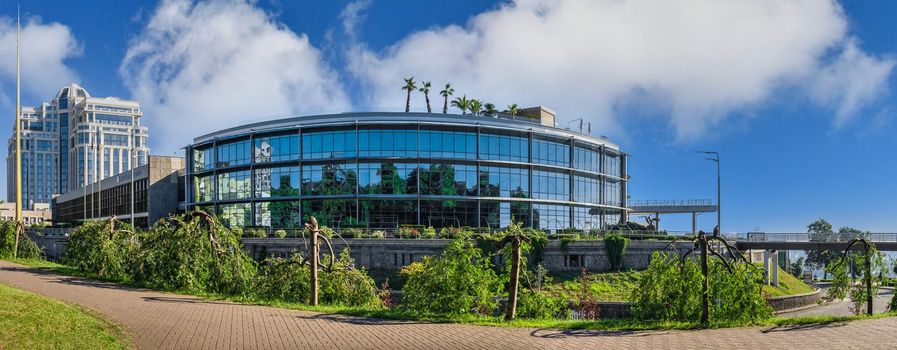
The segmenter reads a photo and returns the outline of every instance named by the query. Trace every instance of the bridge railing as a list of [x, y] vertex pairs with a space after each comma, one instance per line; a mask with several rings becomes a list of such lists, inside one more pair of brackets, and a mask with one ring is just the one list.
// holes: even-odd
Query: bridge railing
[[689, 200], [638, 200], [630, 201], [626, 204], [630, 207], [665, 207], [688, 206], [709, 206], [713, 205], [711, 199], [693, 199]]
[[773, 242], [846, 242], [856, 238], [864, 237], [871, 242], [897, 242], [897, 233], [836, 233], [831, 235], [808, 233], [780, 233], [750, 232], [743, 235], [739, 235], [738, 240], [760, 242], [764, 242], [768, 241]]

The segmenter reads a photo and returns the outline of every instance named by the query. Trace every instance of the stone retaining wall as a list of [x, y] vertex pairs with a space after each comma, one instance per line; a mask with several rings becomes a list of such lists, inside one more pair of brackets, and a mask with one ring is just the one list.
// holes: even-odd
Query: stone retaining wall
[[789, 310], [807, 307], [817, 304], [822, 295], [820, 288], [814, 291], [809, 293], [794, 295], [767, 298], [767, 301], [776, 313], [783, 312]]

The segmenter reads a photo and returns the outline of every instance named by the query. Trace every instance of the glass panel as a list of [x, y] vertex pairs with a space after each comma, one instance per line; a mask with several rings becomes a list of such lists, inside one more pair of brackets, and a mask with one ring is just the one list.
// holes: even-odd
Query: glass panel
[[600, 172], [599, 156], [599, 152], [590, 148], [581, 147], [578, 143], [574, 150], [574, 169], [596, 172]]
[[266, 202], [256, 203], [255, 225], [276, 228], [295, 228], [302, 227], [301, 206], [299, 201], [277, 201], [275, 202]]
[[248, 139], [240, 141], [224, 144], [217, 145], [217, 162], [216, 167], [222, 167], [235, 166], [249, 164], [251, 159], [250, 152], [250, 144]]
[[294, 134], [288, 135], [261, 137], [255, 139], [254, 156], [256, 163], [287, 161], [299, 159], [299, 136]]
[[621, 211], [617, 210], [604, 210], [603, 214], [604, 224], [604, 228], [614, 225], [621, 224]]
[[520, 162], [529, 162], [529, 157], [528, 138], [516, 136], [488, 134], [480, 134], [480, 159], [489, 160], [509, 161]]
[[578, 176], [574, 176], [574, 201], [597, 204], [599, 201], [599, 181], [596, 177]]
[[344, 131], [311, 132], [302, 134], [302, 155], [303, 159], [317, 159], [344, 158], [355, 157], [356, 153], [356, 134], [354, 130], [346, 130]]
[[615, 180], [610, 180], [608, 179], [603, 182], [603, 191], [604, 195], [603, 200], [603, 204], [617, 206], [621, 206], [621, 191], [622, 189], [619, 182]]
[[532, 147], [533, 153], [532, 162], [537, 163], [565, 167], [569, 167], [569, 145], [560, 140], [556, 140], [534, 139]]
[[213, 148], [208, 148], [204, 149], [193, 149], [193, 168], [194, 172], [199, 172], [207, 170], [210, 170], [214, 168], [214, 163]]
[[481, 216], [479, 221], [481, 227], [486, 227], [490, 229], [499, 229], [508, 227], [513, 222], [517, 222], [528, 226], [529, 222], [530, 210], [531, 204], [526, 202], [503, 202], [483, 201], [481, 204]]
[[214, 200], [214, 178], [211, 174], [207, 176], [200, 176], [194, 177], [194, 202], [201, 202], [210, 201]]
[[341, 195], [354, 194], [358, 178], [355, 168], [356, 164], [348, 164], [331, 163], [319, 165], [306, 165], [302, 166], [302, 194], [314, 196], [319, 195]]
[[269, 197], [292, 197], [299, 196], [300, 190], [299, 171], [299, 167], [294, 166], [290, 167], [268, 168], [255, 169], [255, 177], [256, 197], [266, 198]]
[[251, 225], [251, 208], [249, 203], [239, 203], [235, 204], [231, 204], [219, 205], [219, 218], [223, 224], [229, 227], [242, 227]]
[[250, 198], [251, 194], [251, 186], [250, 171], [245, 170], [228, 173], [218, 174], [218, 200], [224, 200], [243, 199]]
[[314, 216], [320, 224], [333, 228], [338, 228], [342, 226], [353, 225], [358, 225], [356, 213], [356, 201], [353, 199], [327, 199], [323, 200], [302, 200], [302, 212], [303, 222], [308, 222], [310, 216]]
[[480, 195], [486, 197], [501, 197], [524, 198], [529, 198], [529, 185], [528, 176], [529, 172], [527, 169], [519, 168], [496, 167], [490, 166], [481, 166], [479, 177]]
[[417, 194], [418, 181], [417, 178], [417, 165], [404, 163], [363, 163], [359, 165], [359, 192], [362, 194]]
[[620, 155], [613, 153], [604, 153], [604, 173], [610, 175], [620, 177], [622, 173], [621, 168]]
[[420, 172], [421, 194], [428, 195], [476, 196], [477, 186], [476, 166], [470, 165], [436, 164], [422, 164]]
[[416, 130], [359, 130], [359, 157], [417, 157], [418, 154], [417, 149], [418, 143]]
[[476, 159], [476, 134], [469, 132], [422, 130], [420, 133], [420, 157], [425, 158], [445, 158]]
[[570, 228], [570, 208], [565, 205], [535, 204], [533, 206], [533, 226], [540, 229], [547, 230], [555, 230]]
[[533, 187], [533, 198], [565, 201], [569, 201], [569, 174], [549, 171], [534, 170], [532, 179]]
[[437, 228], [444, 227], [460, 227], [464, 226], [473, 227], [477, 226], [477, 205], [476, 201], [457, 200], [425, 200], [421, 202], [421, 225], [430, 226]]
[[600, 215], [601, 209], [592, 207], [577, 207], [573, 207], [574, 217], [573, 227], [587, 231], [601, 229], [601, 217]]
[[360, 224], [366, 225], [371, 229], [396, 230], [400, 225], [411, 224], [417, 224], [417, 215], [418, 213], [416, 200], [370, 200], [364, 199], [359, 201], [359, 214]]

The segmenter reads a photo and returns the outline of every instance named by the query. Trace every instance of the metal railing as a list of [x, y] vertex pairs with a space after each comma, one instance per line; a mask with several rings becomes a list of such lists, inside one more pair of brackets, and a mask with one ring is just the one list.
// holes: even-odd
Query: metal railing
[[855, 238], [865, 238], [871, 242], [897, 242], [897, 233], [835, 233], [830, 235], [810, 233], [780, 233], [751, 232], [743, 234], [739, 234], [738, 240], [757, 242], [847, 242]]
[[638, 200], [630, 201], [627, 203], [629, 207], [668, 207], [691, 206], [712, 206], [713, 204], [710, 199], [694, 199], [690, 200]]

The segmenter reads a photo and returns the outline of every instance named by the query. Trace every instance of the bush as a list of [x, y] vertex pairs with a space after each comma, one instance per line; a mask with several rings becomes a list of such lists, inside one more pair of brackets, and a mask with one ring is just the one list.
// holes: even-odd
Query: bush
[[524, 318], [543, 319], [559, 318], [564, 319], [569, 318], [571, 314], [568, 301], [563, 298], [552, 296], [542, 292], [526, 289], [522, 289], [518, 295], [517, 315]]
[[618, 234], [611, 234], [604, 238], [605, 249], [607, 254], [611, 271], [618, 272], [622, 269], [626, 250], [630, 240]]
[[435, 229], [431, 226], [424, 229], [423, 232], [422, 236], [423, 238], [432, 239], [437, 237], [437, 233]]
[[[698, 262], [693, 259], [688, 259], [681, 264], [677, 255], [657, 252], [653, 255], [648, 268], [641, 275], [631, 298], [633, 302], [633, 315], [642, 320], [699, 322], [701, 311], [702, 276]], [[760, 294], [760, 287], [763, 276], [745, 264], [736, 264], [731, 274], [719, 260], [711, 258], [708, 262], [709, 266], [709, 292], [711, 301], [709, 318], [711, 323], [730, 322], [753, 323], [771, 317], [771, 309]]]
[[[201, 212], [191, 212], [157, 222], [143, 238], [139, 258], [141, 263], [135, 272], [135, 279], [151, 287], [169, 290], [181, 290], [191, 292], [210, 292], [237, 295], [244, 295], [249, 291], [257, 269], [255, 264], [245, 251], [236, 237], [215, 218], [206, 219]], [[210, 231], [209, 225], [214, 225], [216, 229], [214, 235]]]
[[[135, 261], [134, 259], [139, 247], [137, 234], [130, 225], [118, 221], [106, 220], [87, 222], [77, 228], [69, 237], [65, 253], [62, 259], [65, 264], [81, 271], [91, 273], [103, 278], [126, 281], [130, 279]], [[113, 224], [115, 229], [113, 233]]]
[[287, 237], [287, 233], [286, 231], [282, 229], [279, 229], [274, 232], [274, 237], [282, 239]]
[[372, 231], [371, 238], [379, 239], [382, 239], [386, 237], [386, 233], [385, 232], [381, 230], [378, 230], [373, 232]]
[[[0, 258], [12, 258], [14, 254], [15, 236], [17, 227], [15, 221], [2, 221], [0, 224]], [[43, 255], [41, 249], [23, 232], [19, 237], [18, 247], [16, 254], [18, 258], [33, 259], [39, 258]]]
[[498, 277], [491, 267], [488, 257], [469, 240], [457, 239], [446, 246], [442, 254], [437, 257], [426, 257], [420, 262], [413, 263], [403, 268], [400, 274], [407, 279], [403, 287], [403, 306], [409, 310], [426, 313], [464, 314], [474, 312], [482, 314], [491, 314], [497, 307], [496, 295], [501, 293], [502, 285]]
[[358, 228], [346, 228], [341, 231], [340, 235], [345, 238], [363, 238], [365, 237], [365, 233], [362, 229]]
[[[354, 261], [345, 249], [336, 261], [333, 271], [319, 271], [318, 277], [319, 289], [319, 302], [326, 304], [365, 307], [379, 307], [381, 303], [379, 293], [372, 278], [368, 276], [364, 269], [354, 269]], [[258, 274], [256, 286], [256, 295], [267, 299], [309, 303], [311, 294], [310, 273], [308, 264], [302, 264], [301, 254], [294, 254], [288, 259], [278, 258], [268, 259]], [[329, 256], [325, 256], [325, 261], [329, 261]]]

